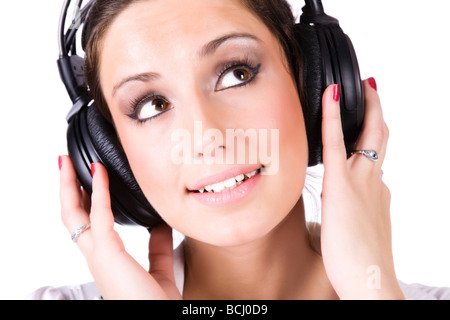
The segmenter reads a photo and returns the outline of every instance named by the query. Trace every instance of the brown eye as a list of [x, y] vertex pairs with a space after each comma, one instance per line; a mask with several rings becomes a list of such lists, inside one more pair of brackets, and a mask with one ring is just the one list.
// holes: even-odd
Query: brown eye
[[154, 106], [155, 110], [160, 111], [164, 111], [168, 108], [169, 104], [168, 102], [162, 99], [155, 99], [153, 100], [152, 101], [152, 105]]
[[231, 67], [227, 68], [224, 72], [220, 74], [218, 81], [216, 85], [216, 91], [221, 91], [230, 88], [236, 87], [243, 86], [252, 82], [258, 74], [261, 65], [259, 64], [255, 67], [251, 67], [247, 65], [239, 65], [235, 67]]
[[137, 113], [137, 119], [139, 120], [143, 120], [147, 119], [152, 118], [168, 110], [170, 105], [170, 103], [164, 99], [160, 98], [152, 98], [154, 99], [147, 100], [147, 102], [142, 103], [142, 105]]
[[238, 69], [234, 71], [234, 75], [238, 80], [242, 81], [246, 81], [250, 78], [249, 76], [249, 72], [243, 69]]
[[228, 88], [238, 86], [243, 84], [249, 81], [250, 77], [250, 72], [245, 69], [241, 68], [231, 70], [227, 72], [221, 77], [221, 81], [219, 83], [218, 89], [222, 90]]

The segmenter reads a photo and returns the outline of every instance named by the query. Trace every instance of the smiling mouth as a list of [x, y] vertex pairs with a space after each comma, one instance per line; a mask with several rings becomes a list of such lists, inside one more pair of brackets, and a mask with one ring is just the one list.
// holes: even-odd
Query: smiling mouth
[[190, 192], [197, 193], [218, 193], [227, 191], [231, 190], [235, 188], [244, 182], [250, 179], [261, 172], [261, 169], [258, 169], [251, 172], [243, 174], [240, 174], [234, 177], [214, 184], [208, 185], [198, 190], [193, 190]]

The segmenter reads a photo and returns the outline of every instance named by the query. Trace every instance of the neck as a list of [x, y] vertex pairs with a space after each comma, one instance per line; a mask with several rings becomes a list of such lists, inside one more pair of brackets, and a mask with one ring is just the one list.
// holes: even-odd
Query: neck
[[185, 240], [185, 253], [186, 263], [184, 293], [184, 297], [188, 299], [324, 299], [336, 297], [326, 276], [321, 257], [311, 248], [305, 223], [303, 202], [301, 198], [297, 204], [286, 218], [266, 236], [253, 242], [231, 247], [216, 247], [190, 239]]

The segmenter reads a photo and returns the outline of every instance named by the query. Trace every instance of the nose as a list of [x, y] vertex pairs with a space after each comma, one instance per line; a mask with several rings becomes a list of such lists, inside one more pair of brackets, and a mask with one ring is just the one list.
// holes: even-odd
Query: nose
[[186, 129], [190, 134], [192, 138], [192, 159], [196, 164], [200, 161], [220, 162], [222, 160], [225, 147], [225, 137], [227, 118], [218, 104], [201, 93], [198, 93], [190, 96], [187, 107], [183, 108], [182, 123], [182, 127]]

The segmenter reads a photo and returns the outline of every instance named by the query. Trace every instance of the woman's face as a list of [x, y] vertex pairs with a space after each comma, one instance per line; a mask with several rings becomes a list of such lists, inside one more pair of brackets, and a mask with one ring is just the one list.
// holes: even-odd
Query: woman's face
[[304, 184], [308, 153], [303, 116], [294, 81], [290, 74], [281, 48], [276, 39], [262, 22], [237, 0], [154, 0], [135, 3], [120, 14], [108, 29], [103, 42], [100, 65], [100, 83], [118, 134], [136, 179], [149, 201], [169, 225], [189, 237], [215, 245], [235, 245], [254, 240], [265, 235], [284, 219], [300, 198]]

